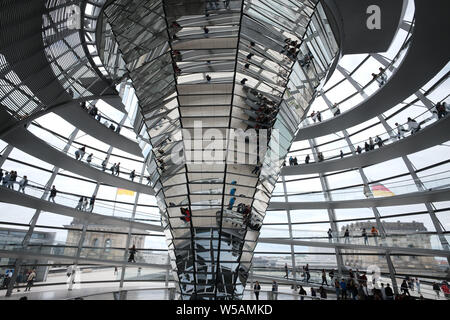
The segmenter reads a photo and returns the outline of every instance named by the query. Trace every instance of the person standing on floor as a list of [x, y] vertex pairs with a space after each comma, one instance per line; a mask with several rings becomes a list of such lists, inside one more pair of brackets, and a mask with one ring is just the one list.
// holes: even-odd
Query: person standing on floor
[[386, 288], [384, 290], [386, 297], [387, 300], [393, 300], [394, 294], [392, 290], [392, 288], [391, 288], [389, 283], [387, 283]]
[[274, 279], [272, 285], [272, 290], [273, 300], [277, 300], [278, 296], [278, 285], [276, 281]]
[[436, 298], [439, 299], [440, 297], [440, 292], [441, 290], [439, 284], [436, 282], [434, 282], [432, 287], [436, 294]]
[[307, 294], [307, 293], [301, 285], [300, 286], [299, 292], [300, 298], [300, 300], [304, 300], [304, 296], [308, 295]]
[[308, 263], [305, 267], [306, 278], [306, 282], [308, 283], [310, 278], [309, 265]]
[[93, 210], [96, 198], [96, 196], [94, 195], [92, 195], [89, 202], [89, 212], [92, 212]]
[[15, 171], [11, 171], [10, 173], [10, 177], [8, 183], [8, 188], [10, 188], [14, 190], [14, 183], [16, 183], [17, 176], [17, 172]]
[[420, 294], [421, 293], [420, 288], [420, 281], [417, 276], [415, 279], [415, 281], [418, 293]]
[[93, 155], [93, 153], [92, 153], [88, 155], [86, 159], [86, 162], [90, 165], [92, 161]]
[[120, 162], [116, 164], [115, 169], [115, 175], [118, 176], [119, 176], [120, 170]]
[[83, 200], [84, 202], [84, 198], [85, 197], [81, 196], [76, 207], [75, 206], [75, 210], [82, 210]]
[[20, 192], [21, 190], [24, 194], [25, 193], [25, 189], [28, 184], [28, 181], [27, 176], [24, 176], [19, 183], [19, 187], [18, 191]]
[[258, 299], [259, 301], [259, 295], [261, 288], [261, 287], [258, 281], [256, 281], [253, 290], [254, 288], [254, 293], [257, 301]]
[[10, 173], [9, 173], [6, 171], [2, 179], [2, 183], [3, 187], [5, 187], [9, 188], [9, 185]]
[[28, 276], [27, 279], [27, 284], [25, 290], [26, 291], [30, 291], [32, 285], [33, 285], [35, 277], [36, 277], [36, 273], [34, 268]]
[[48, 200], [49, 202], [50, 200], [53, 201], [55, 204], [55, 198], [57, 194], [57, 191], [54, 184], [52, 188], [50, 191], [49, 197]]
[[350, 230], [346, 229], [344, 235], [344, 243], [350, 243], [349, 235], [349, 231]]
[[325, 289], [321, 286], [320, 286], [319, 290], [320, 298], [323, 299], [327, 299], [327, 294]]
[[130, 253], [128, 260], [128, 262], [133, 262], [133, 263], [137, 262], [135, 260], [135, 255], [137, 252], [137, 251], [134, 244], [133, 244], [132, 248], [129, 249], [129, 253]]
[[78, 149], [79, 154], [79, 160], [77, 157], [77, 160], [83, 161], [82, 160], [86, 152], [85, 150], [85, 146], [84, 146]]
[[340, 298], [340, 284], [338, 280], [339, 279], [335, 279], [334, 284], [337, 300], [341, 299]]
[[362, 236], [364, 239], [364, 244], [367, 245], [368, 245], [368, 236], [365, 228], [363, 228], [362, 232]]
[[346, 283], [344, 279], [342, 279], [340, 283], [341, 297], [342, 300], [346, 300], [347, 298], [347, 287]]
[[84, 199], [83, 198], [82, 209], [80, 210], [85, 211], [87, 210], [88, 202], [87, 197], [83, 197]]
[[409, 297], [410, 295], [408, 288], [408, 285], [406, 281], [407, 280], [403, 280], [402, 284], [401, 285], [401, 289], [403, 293], [408, 295]]
[[321, 285], [324, 285], [322, 284], [326, 283], [324, 284], [328, 286], [328, 283], [327, 282], [325, 269], [323, 269], [322, 272], [322, 281]]
[[332, 238], [333, 238], [332, 234], [332, 230], [330, 227], [328, 231], [327, 231], [329, 243], [332, 243]]
[[104, 172], [106, 169], [107, 163], [107, 159], [105, 158], [102, 162], [101, 167], [102, 165], [102, 171]]

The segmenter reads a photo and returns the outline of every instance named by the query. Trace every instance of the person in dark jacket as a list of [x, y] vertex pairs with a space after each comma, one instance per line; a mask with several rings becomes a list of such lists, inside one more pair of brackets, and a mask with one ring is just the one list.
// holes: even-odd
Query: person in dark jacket
[[350, 243], [349, 235], [349, 231], [350, 230], [346, 229], [344, 235], [344, 243]]
[[322, 286], [325, 282], [325, 286], [326, 284], [328, 287], [328, 283], [327, 282], [325, 269], [323, 269], [322, 272], [322, 284], [321, 284]]
[[272, 284], [272, 288], [273, 300], [277, 300], [278, 296], [278, 285], [276, 281], [274, 280]]
[[128, 262], [133, 262], [133, 263], [137, 262], [135, 260], [135, 255], [137, 252], [137, 251], [134, 244], [133, 244], [132, 248], [129, 249], [130, 254], [128, 260]]
[[321, 298], [323, 299], [327, 299], [327, 294], [325, 289], [321, 286], [319, 289], [319, 293]]
[[388, 282], [385, 289], [386, 299], [389, 300], [393, 300], [394, 294], [392, 290], [392, 288], [391, 288], [389, 283]]
[[300, 286], [299, 292], [300, 298], [300, 300], [304, 300], [304, 296], [308, 295], [307, 294], [307, 293], [301, 285]]
[[261, 288], [261, 287], [258, 281], [256, 281], [256, 282], [253, 289], [254, 289], [254, 293], [257, 301], [258, 299], [259, 301], [259, 295]]
[[347, 298], [347, 287], [346, 283], [344, 279], [342, 279], [340, 283], [341, 298], [342, 300], [346, 300]]
[[50, 192], [49, 196], [48, 201], [52, 200], [51, 201], [55, 202], [55, 198], [57, 194], [57, 191], [54, 184], [52, 188], [50, 191]]
[[401, 287], [401, 289], [403, 293], [408, 295], [409, 297], [410, 295], [407, 282], [405, 281], [407, 280], [403, 280]]
[[95, 194], [94, 196], [93, 194], [90, 199], [89, 206], [89, 212], [92, 212], [93, 210], [96, 198]]

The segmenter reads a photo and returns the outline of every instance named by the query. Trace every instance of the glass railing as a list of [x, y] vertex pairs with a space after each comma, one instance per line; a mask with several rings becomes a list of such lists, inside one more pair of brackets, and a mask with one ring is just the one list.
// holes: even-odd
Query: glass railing
[[[373, 187], [380, 185], [385, 186], [387, 193], [379, 196], [384, 197], [402, 195], [406, 195], [410, 193], [420, 192], [416, 184], [423, 184], [427, 191], [423, 192], [449, 188], [450, 186], [450, 170], [449, 170], [438, 173], [421, 176], [420, 181], [416, 181], [411, 178], [394, 182], [384, 183], [370, 183], [366, 186], [361, 185], [356, 187], [342, 188], [344, 189], [337, 190], [301, 193], [290, 192], [286, 194], [289, 202], [302, 202], [325, 201], [326, 197], [326, 193], [328, 193], [333, 201], [358, 200], [370, 198], [378, 198], [377, 194], [373, 191]], [[277, 192], [272, 197], [271, 202], [285, 202], [285, 194], [281, 192]]]
[[[329, 290], [335, 291], [335, 280], [345, 280], [347, 284], [352, 280], [358, 286], [362, 285], [366, 288], [364, 293], [373, 294], [373, 288], [381, 288], [382, 282], [385, 288], [388, 283], [392, 289], [393, 285], [388, 270], [380, 270], [381, 274], [374, 275], [365, 268], [352, 268], [353, 275], [349, 276], [350, 267], [345, 267], [346, 270], [344, 276], [339, 276], [336, 268], [333, 269], [333, 278], [331, 278], [329, 272], [332, 270], [325, 268], [326, 277], [324, 282], [322, 278], [322, 269], [310, 269], [307, 274], [301, 267], [297, 267], [295, 271], [295, 278], [292, 272], [292, 268], [289, 268], [289, 273], [287, 279], [305, 287], [312, 287], [317, 288], [321, 286]], [[434, 279], [438, 279], [446, 275], [443, 273], [434, 273], [429, 269], [429, 273], [424, 275], [427, 279], [420, 278], [420, 294], [416, 282], [409, 286], [409, 291], [412, 297], [417, 299], [421, 295], [426, 299], [432, 299], [445, 300], [444, 296], [441, 291], [440, 297], [438, 298], [432, 286]], [[262, 276], [276, 279], [285, 278], [286, 274], [284, 268], [272, 268], [254, 267], [253, 277]], [[397, 285], [400, 292], [400, 287], [405, 277], [396, 276]], [[420, 275], [415, 272], [421, 270], [409, 270], [411, 279]], [[352, 299], [352, 295], [348, 293], [348, 299]], [[402, 272], [396, 268], [396, 271], [402, 274]], [[360, 277], [364, 274], [366, 279]], [[436, 280], [436, 282], [441, 283], [441, 280]]]
[[[115, 163], [110, 161], [106, 161], [106, 153], [104, 158], [99, 158], [94, 155], [89, 149], [89, 147], [86, 147], [86, 151], [80, 161], [85, 164], [108, 173], [112, 172], [111, 168]], [[67, 148], [67, 141], [51, 133], [49, 133], [55, 137], [56, 141], [60, 142], [57, 146], [56, 142], [51, 143], [47, 140], [41, 140], [53, 148], [65, 154], [70, 157], [75, 159], [75, 152], [80, 149], [72, 145]], [[125, 168], [120, 164], [119, 173], [114, 172], [118, 177], [131, 179], [129, 174], [134, 170], [134, 175], [135, 177], [133, 181], [139, 183], [140, 175], [136, 172], [140, 172], [140, 167], [133, 169], [133, 170]], [[88, 155], [93, 154], [91, 158], [91, 162], [87, 162]], [[146, 178], [142, 181], [146, 184]], [[34, 134], [34, 133], [30, 131], [30, 134]], [[37, 128], [40, 129], [38, 125]]]
[[[125, 219], [131, 219], [133, 214], [133, 210], [123, 208], [120, 203], [115, 204], [105, 200], [96, 199], [92, 213]], [[81, 206], [80, 210], [91, 212], [89, 202], [91, 197], [89, 196], [71, 194], [59, 191], [54, 199], [57, 204], [66, 206], [75, 209], [80, 205], [79, 201], [82, 196], [86, 197], [88, 203], [86, 207]], [[26, 195], [37, 198], [42, 199], [45, 192], [45, 186], [34, 181], [28, 180], [29, 181], [24, 191]], [[160, 224], [160, 214], [151, 214], [136, 210], [135, 215], [133, 220], [142, 223], [146, 223], [159, 226]], [[18, 182], [23, 178], [19, 176], [13, 186], [13, 190], [18, 192], [19, 184]], [[49, 190], [48, 191], [47, 198], [42, 200], [48, 200]], [[0, 188], [7, 188], [3, 184]]]
[[[426, 232], [420, 233], [412, 231], [407, 234], [399, 234], [389, 233], [384, 237], [372, 235], [367, 228], [367, 239], [362, 234], [362, 227], [356, 231], [349, 231], [349, 237], [344, 236], [345, 232], [339, 232], [338, 234], [332, 233], [332, 238], [328, 238], [327, 232], [315, 232], [315, 236], [303, 237], [296, 237], [296, 233], [300, 234], [304, 234], [304, 232], [297, 230], [293, 230], [293, 240], [319, 242], [335, 244], [354, 245], [374, 247], [387, 247], [396, 248], [419, 249], [444, 250], [439, 237], [435, 232]], [[351, 249], [344, 248], [346, 251], [351, 250], [356, 252], [365, 250], [363, 248]], [[377, 222], [372, 222], [375, 227]], [[289, 240], [288, 238], [280, 239], [281, 240]], [[277, 239], [271, 237], [269, 239]], [[304, 246], [302, 244], [298, 246]]]
[[[366, 142], [369, 143], [369, 140], [363, 140], [352, 144], [356, 154], [358, 154], [357, 150], [358, 146], [361, 147], [361, 153], [370, 151], [395, 142], [414, 135], [413, 131], [408, 130], [407, 122], [400, 125], [403, 129], [409, 131], [403, 131], [399, 135], [397, 127], [373, 137], [373, 149], [366, 151], [364, 147]], [[355, 155], [347, 150], [351, 150], [349, 145], [339, 147], [324, 150], [318, 149], [323, 156], [325, 161], [337, 159], [341, 158], [340, 151], [343, 150], [343, 158]], [[431, 112], [434, 107], [428, 109], [417, 116], [413, 118], [420, 126], [421, 129], [418, 132], [426, 127], [439, 121], [437, 114]], [[299, 166], [300, 165], [304, 164], [304, 160], [307, 155], [311, 156], [312, 152], [311, 150], [298, 152], [300, 150], [291, 150], [286, 159], [286, 164], [289, 165], [289, 156], [298, 157]], [[381, 143], [380, 147], [375, 141], [375, 137], [379, 136]], [[342, 138], [341, 141], [345, 142], [345, 138]], [[314, 163], [313, 159], [308, 163]]]
[[[0, 245], [0, 250], [15, 252], [19, 251], [23, 252], [24, 251], [35, 254], [50, 256], [56, 256], [62, 259], [74, 259], [77, 257], [78, 245], [53, 244], [30, 244], [25, 246], [20, 243], [8, 243]], [[129, 250], [124, 248], [116, 248], [94, 247], [85, 246], [81, 247], [80, 256], [81, 259], [89, 259], [106, 261], [112, 265], [119, 263], [121, 264], [128, 261], [129, 254]], [[138, 249], [134, 257], [137, 264], [148, 264], [154, 266], [159, 266], [163, 269], [167, 269], [169, 265], [168, 253], [161, 254], [156, 252], [152, 249]]]

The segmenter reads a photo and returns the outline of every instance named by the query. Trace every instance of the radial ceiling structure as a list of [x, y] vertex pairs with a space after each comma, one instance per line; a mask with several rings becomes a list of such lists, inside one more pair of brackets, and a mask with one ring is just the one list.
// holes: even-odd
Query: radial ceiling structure
[[[78, 235], [70, 245], [68, 235], [61, 254], [40, 252], [68, 264], [122, 265], [121, 287], [124, 281], [129, 248], [140, 241], [139, 236], [166, 238], [168, 260], [159, 265], [144, 257], [139, 266], [171, 269], [180, 299], [242, 299], [261, 246], [286, 247], [293, 268], [303, 247], [322, 248], [335, 257], [335, 266], [341, 275], [346, 272], [346, 255], [383, 254], [390, 279], [395, 283], [395, 255], [421, 255], [438, 258], [448, 266], [449, 248], [444, 217], [435, 203], [441, 203], [444, 211], [449, 198], [446, 180], [429, 169], [445, 169], [449, 157], [417, 168], [408, 156], [449, 142], [447, 117], [433, 112], [437, 104], [447, 100], [449, 55], [437, 30], [446, 30], [445, 1], [437, 1], [433, 8], [424, 1], [246, 0], [216, 1], [129, 0], [13, 1], [0, 3], [0, 138], [4, 147], [0, 164], [6, 173], [18, 166], [29, 173], [46, 172], [47, 181], [32, 181], [35, 194], [21, 194], [5, 185], [0, 191], [0, 201], [15, 207], [36, 209], [25, 222], [5, 217], [5, 225], [17, 224], [25, 231], [21, 240], [1, 252], [2, 257], [14, 257], [14, 280], [28, 264], [33, 235], [40, 226], [49, 227], [52, 215], [70, 219]], [[305, 241], [295, 235], [298, 224], [313, 228], [319, 224], [339, 238], [343, 223], [373, 220], [384, 240], [392, 236], [379, 208], [423, 204], [435, 238], [431, 246], [415, 250], [384, 241], [381, 247], [335, 243], [322, 244], [313, 237]], [[94, 226], [119, 226], [126, 240], [111, 257], [110, 238], [105, 256], [88, 253], [101, 251], [88, 243]], [[400, 159], [397, 175], [368, 179], [370, 167]], [[76, 181], [74, 189], [63, 189], [64, 204], [47, 201], [54, 182]], [[90, 215], [74, 209], [80, 196], [96, 196], [103, 207], [96, 207]], [[389, 190], [406, 174], [413, 188], [378, 199], [375, 190]], [[405, 124], [407, 116], [417, 120], [422, 130], [405, 137], [395, 121]], [[370, 208], [371, 216], [347, 214], [350, 218], [340, 218], [339, 210]], [[365, 141], [379, 136], [378, 149], [359, 150]], [[85, 162], [73, 157], [84, 145], [91, 160]], [[131, 193], [132, 201], [117, 201], [117, 195]], [[271, 225], [282, 226], [283, 233], [264, 231]], [[430, 174], [431, 188], [420, 174], [421, 170]], [[334, 174], [351, 183], [332, 183]], [[153, 248], [144, 244], [137, 251], [150, 252]], [[67, 231], [69, 223], [52, 226]], [[26, 154], [22, 160], [13, 151], [20, 150]], [[304, 210], [304, 217], [296, 218], [296, 210]], [[116, 205], [124, 207], [117, 217]], [[376, 27], [381, 13], [382, 28]], [[277, 220], [278, 212], [288, 217]], [[427, 110], [413, 110], [419, 104]], [[322, 117], [310, 116], [320, 110]], [[380, 65], [373, 78], [369, 74]], [[290, 162], [295, 156], [300, 164]]]

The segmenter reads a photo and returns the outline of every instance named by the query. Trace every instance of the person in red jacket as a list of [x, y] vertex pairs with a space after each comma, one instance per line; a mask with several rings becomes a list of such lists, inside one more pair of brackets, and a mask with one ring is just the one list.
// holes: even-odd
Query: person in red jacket
[[444, 294], [445, 297], [449, 300], [450, 300], [450, 291], [447, 281], [444, 280], [441, 285], [441, 289]]

